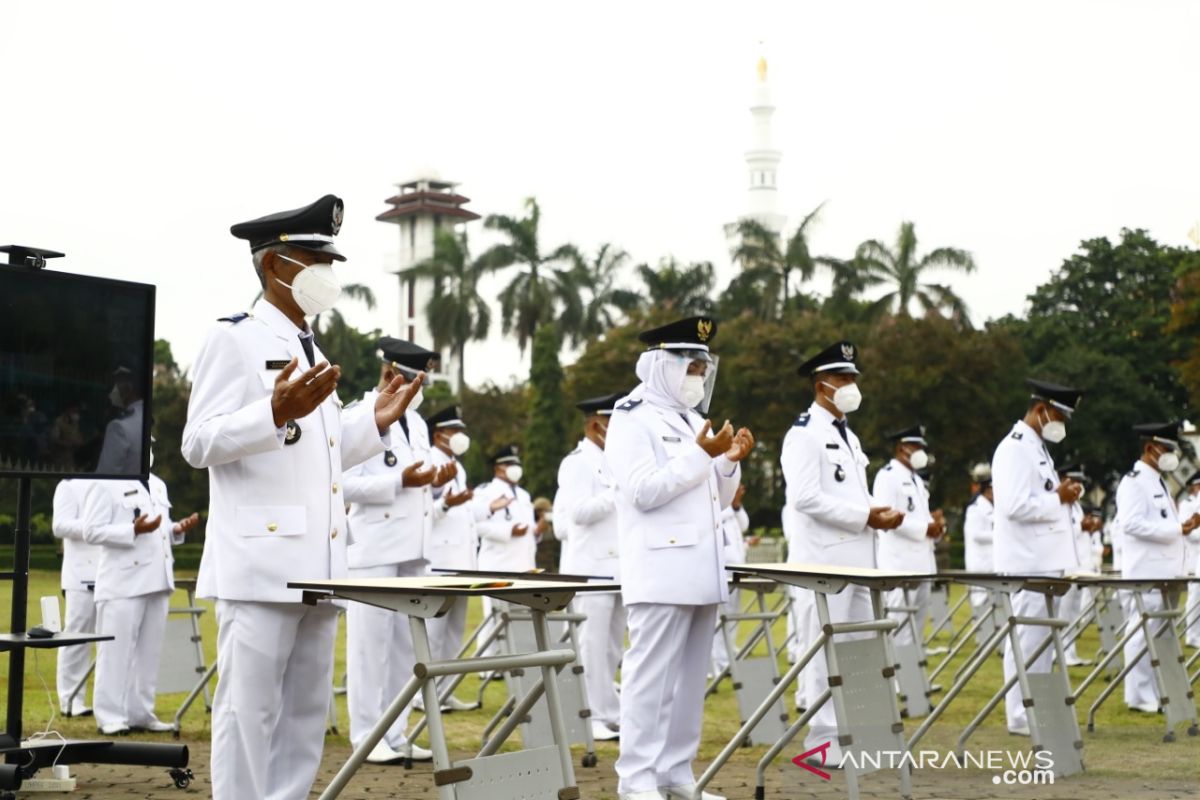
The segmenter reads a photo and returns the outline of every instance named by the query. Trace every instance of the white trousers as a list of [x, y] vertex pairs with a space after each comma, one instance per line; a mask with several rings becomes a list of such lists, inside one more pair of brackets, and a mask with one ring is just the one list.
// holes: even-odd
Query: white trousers
[[[836, 623], [868, 621], [875, 619], [869, 590], [865, 586], [848, 585], [840, 593], [827, 595], [830, 621]], [[831, 741], [827, 754], [827, 763], [837, 764], [842, 760], [842, 755], [837, 739], [837, 722], [834, 704], [831, 697], [814, 715], [809, 722], [809, 729], [805, 742], [806, 751]], [[828, 665], [825, 653], [821, 651], [804, 668], [801, 678], [804, 684], [804, 693], [809, 702], [814, 702], [828, 687]], [[814, 597], [807, 605], [807, 620], [803, 624], [809, 638], [808, 645], [815, 641], [821, 629], [816, 602]], [[848, 641], [876, 635], [870, 632], [835, 635], [835, 641]]]
[[305, 604], [218, 600], [216, 607], [218, 630], [217, 664], [219, 677], [212, 710], [212, 747], [210, 773], [214, 800], [306, 800], [320, 765], [332, 683], [334, 646], [339, 608], [325, 602], [310, 607]]
[[[1077, 586], [1073, 585], [1058, 601], [1056, 609], [1057, 618], [1070, 624], [1078, 617], [1082, 610], [1083, 596], [1081, 589]], [[1077, 638], [1064, 648], [1068, 662], [1078, 659], [1076, 644]]]
[[[1014, 615], [1020, 617], [1048, 617], [1045, 596], [1037, 592], [1021, 591], [1011, 596]], [[1027, 661], [1032, 654], [1050, 634], [1050, 628], [1018, 624], [1016, 630], [1023, 660]], [[1027, 727], [1028, 723], [1018, 680], [1006, 694], [1005, 700], [1007, 723], [1010, 729]], [[1051, 671], [1055, 653], [1053, 646], [1049, 646], [1028, 669], [1027, 673], [1043, 673]], [[1003, 673], [1006, 681], [1016, 673], [1015, 660], [1006, 638], [1003, 662]]]
[[620, 754], [615, 765], [619, 793], [650, 792], [662, 787], [695, 783], [692, 765], [700, 744], [706, 674], [717, 610], [716, 604], [694, 606], [639, 603], [627, 606], [630, 646], [623, 663], [620, 711]]
[[[413, 675], [415, 661], [409, 617], [401, 613], [352, 601], [347, 609], [347, 698], [350, 720], [350, 741], [355, 748], [361, 743]], [[388, 577], [415, 577], [427, 574], [424, 561], [410, 561], [399, 564], [349, 569], [349, 580]], [[382, 740], [394, 750], [406, 744], [406, 732], [411, 703], [400, 715]]]
[[[1134, 664], [1124, 679], [1124, 699], [1128, 706], [1152, 704], [1156, 706], [1159, 702], [1159, 696], [1148, 652]], [[1124, 659], [1126, 664], [1132, 663], [1139, 651], [1146, 643], [1146, 636], [1139, 625], [1133, 635], [1124, 646]], [[1131, 624], [1140, 619], [1132, 592], [1121, 591], [1121, 597], [1126, 617]], [[1157, 591], [1148, 591], [1141, 594], [1145, 610], [1149, 612], [1162, 610], [1163, 606], [1161, 593]], [[1162, 620], [1150, 620], [1148, 626], [1152, 634], [1162, 624]]]
[[[87, 692], [85, 687], [76, 694], [73, 705], [70, 709], [67, 704], [72, 692], [89, 671], [92, 647], [86, 644], [57, 649], [56, 686], [62, 713], [79, 713], [86, 707]], [[65, 590], [65, 631], [80, 633], [91, 633], [95, 632], [96, 614], [92, 591], [82, 590]]]
[[[790, 649], [793, 663], [801, 658], [812, 643], [814, 638], [809, 629], [809, 617], [816, 618], [813, 594], [811, 590], [794, 587], [788, 587], [792, 597], [792, 604], [789, 619], [794, 627], [795, 633]], [[805, 688], [806, 682], [803, 671], [797, 680], [794, 700], [797, 708], [808, 708]], [[821, 658], [819, 653], [814, 659]]]
[[891, 606], [913, 605], [918, 609], [913, 616], [912, 625], [908, 624], [908, 614], [901, 612], [891, 612], [888, 617], [901, 624], [893, 634], [893, 641], [897, 644], [908, 644], [913, 643], [913, 624], [916, 629], [917, 642], [921, 647], [920, 652], [923, 658], [924, 632], [929, 613], [930, 582], [923, 582], [915, 589], [907, 590], [907, 598], [904, 589], [893, 589], [886, 595], [886, 605]]
[[[724, 632], [719, 627], [714, 634], [712, 650], [712, 660], [714, 676], [729, 666], [731, 657], [727, 648]], [[729, 600], [719, 608], [718, 619], [720, 610], [727, 614], [736, 614], [740, 612], [740, 590], [730, 590]], [[735, 648], [737, 647], [737, 636], [738, 622], [729, 623]]]
[[102, 727], [113, 725], [138, 726], [154, 721], [155, 692], [170, 593], [163, 591], [130, 598], [106, 600], [96, 603], [98, 634], [115, 636], [113, 640], [98, 643], [94, 693], [94, 711], [97, 724]]
[[1186, 618], [1194, 620], [1185, 631], [1185, 642], [1189, 647], [1200, 648], [1200, 581], [1189, 583], [1185, 608], [1185, 613], [1190, 615]]
[[578, 632], [580, 649], [579, 661], [584, 670], [584, 681], [592, 722], [620, 724], [620, 702], [614, 684], [624, 648], [626, 625], [626, 610], [619, 592], [607, 593], [579, 593], [574, 600], [575, 609], [588, 618], [581, 625]]

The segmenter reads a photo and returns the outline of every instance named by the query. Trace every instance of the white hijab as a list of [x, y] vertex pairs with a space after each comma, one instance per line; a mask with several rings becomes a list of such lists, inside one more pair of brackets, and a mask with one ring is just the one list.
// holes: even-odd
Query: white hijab
[[629, 396], [657, 406], [685, 414], [689, 410], [681, 399], [684, 380], [691, 360], [668, 350], [656, 349], [643, 352], [639, 357], [634, 371], [642, 382]]

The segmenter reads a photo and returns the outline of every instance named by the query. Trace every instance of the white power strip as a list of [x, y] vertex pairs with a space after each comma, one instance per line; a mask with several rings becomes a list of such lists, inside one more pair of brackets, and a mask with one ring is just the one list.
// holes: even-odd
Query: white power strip
[[76, 778], [72, 777], [63, 779], [51, 777], [34, 777], [23, 780], [19, 790], [21, 793], [28, 792], [59, 792], [72, 791], [76, 789]]

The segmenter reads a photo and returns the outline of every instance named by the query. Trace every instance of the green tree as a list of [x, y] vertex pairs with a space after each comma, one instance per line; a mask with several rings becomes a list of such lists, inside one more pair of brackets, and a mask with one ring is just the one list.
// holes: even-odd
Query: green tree
[[808, 242], [811, 229], [824, 205], [824, 202], [805, 216], [784, 245], [782, 237], [754, 219], [743, 219], [737, 224], [738, 244], [733, 248], [732, 257], [742, 268], [744, 273], [758, 276], [763, 285], [764, 316], [769, 319], [778, 317], [788, 309], [791, 292], [791, 275], [797, 274], [801, 282], [810, 280], [823, 259], [812, 255]]
[[515, 331], [522, 354], [541, 324], [556, 320], [567, 336], [575, 336], [582, 319], [583, 309], [575, 273], [571, 268], [579, 258], [575, 245], [563, 244], [544, 254], [540, 242], [540, 208], [533, 197], [525, 201], [525, 217], [490, 214], [484, 221], [485, 227], [503, 234], [508, 240], [490, 248], [482, 257], [490, 269], [497, 270], [516, 267], [516, 273], [500, 294], [502, 329], [505, 334]]
[[627, 313], [638, 307], [641, 298], [636, 292], [619, 286], [620, 274], [629, 257], [625, 251], [607, 243], [600, 246], [590, 261], [577, 254], [575, 264], [575, 284], [586, 290], [588, 296], [584, 304], [581, 324], [569, 336], [571, 346], [577, 346], [581, 341], [603, 335], [616, 325], [617, 313]]
[[970, 274], [976, 269], [973, 257], [968, 251], [956, 248], [944, 247], [937, 248], [922, 257], [917, 256], [917, 240], [912, 222], [902, 222], [894, 246], [890, 248], [879, 240], [868, 240], [858, 246], [853, 266], [859, 273], [857, 280], [868, 286], [884, 285], [892, 288], [874, 304], [879, 308], [886, 309], [894, 305], [896, 314], [907, 315], [914, 299], [926, 312], [948, 310], [960, 323], [969, 324], [968, 310], [963, 300], [947, 285], [922, 282], [926, 273], [940, 268]]
[[461, 406], [472, 445], [462, 459], [472, 486], [491, 480], [492, 470], [488, 462], [488, 457], [502, 446], [513, 443], [523, 443], [525, 430], [530, 417], [530, 392], [527, 384], [521, 383], [507, 388], [488, 383], [476, 389], [462, 388]]
[[714, 268], [710, 262], [694, 262], [684, 266], [671, 256], [660, 260], [657, 270], [645, 264], [638, 265], [634, 270], [644, 286], [644, 291], [639, 293], [642, 309], [663, 309], [676, 317], [711, 313], [714, 307], [712, 296], [715, 280]]
[[156, 339], [154, 345], [153, 357], [156, 368], [174, 373], [178, 373], [178, 365], [173, 357], [171, 345], [166, 339]]
[[489, 304], [478, 292], [479, 281], [489, 268], [485, 258], [471, 259], [466, 235], [443, 229], [435, 237], [433, 254], [430, 258], [402, 272], [402, 276], [410, 278], [429, 278], [432, 283], [432, 293], [425, 309], [435, 349], [449, 348], [457, 355], [458, 386], [465, 386], [465, 347], [468, 342], [485, 339], [490, 329], [491, 311]]
[[558, 467], [567, 450], [566, 414], [567, 408], [563, 391], [563, 370], [559, 362], [558, 354], [561, 348], [561, 341], [557, 328], [553, 323], [541, 327], [534, 336], [530, 380], [530, 417], [525, 433], [525, 484], [531, 495], [552, 498], [556, 489]]

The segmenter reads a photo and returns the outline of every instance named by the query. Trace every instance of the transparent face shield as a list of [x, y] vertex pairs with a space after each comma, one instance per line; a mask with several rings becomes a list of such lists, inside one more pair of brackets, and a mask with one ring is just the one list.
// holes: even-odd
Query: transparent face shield
[[[709, 410], [715, 386], [718, 368], [719, 357], [705, 351], [697, 350], [677, 351], [688, 365], [696, 361], [704, 362], [705, 370], [703, 376], [703, 395], [699, 402], [691, 406], [700, 414], [707, 415]], [[687, 379], [685, 370], [685, 382]]]

